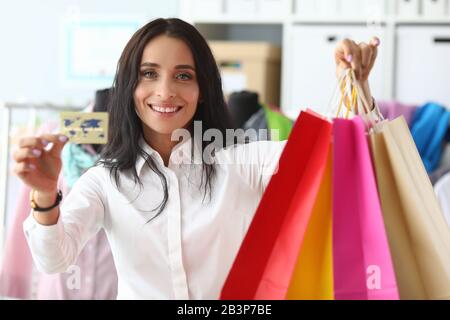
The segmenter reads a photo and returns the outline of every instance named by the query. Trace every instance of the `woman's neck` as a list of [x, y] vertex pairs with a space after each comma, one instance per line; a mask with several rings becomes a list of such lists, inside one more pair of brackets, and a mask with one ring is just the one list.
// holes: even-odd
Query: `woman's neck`
[[163, 134], [154, 132], [150, 132], [144, 129], [144, 138], [148, 145], [150, 145], [153, 149], [159, 153], [163, 161], [165, 166], [168, 166], [169, 161], [173, 148], [180, 142], [172, 139], [172, 134]]
[[151, 135], [144, 135], [144, 138], [149, 145], [160, 154], [165, 166], [168, 166], [169, 161], [172, 150], [174, 146], [178, 144], [177, 140], [176, 142], [171, 140], [171, 136], [170, 134], [166, 135], [160, 134], [153, 134]]

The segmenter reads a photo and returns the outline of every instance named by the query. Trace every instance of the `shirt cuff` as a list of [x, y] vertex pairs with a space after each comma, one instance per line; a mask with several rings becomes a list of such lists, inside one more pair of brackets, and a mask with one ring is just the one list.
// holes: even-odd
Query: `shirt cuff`
[[43, 240], [49, 240], [61, 238], [64, 234], [64, 230], [60, 215], [56, 224], [52, 225], [42, 225], [35, 219], [33, 215], [33, 211], [31, 211], [30, 214], [23, 223], [23, 227], [26, 237], [30, 239], [30, 236], [37, 237]]

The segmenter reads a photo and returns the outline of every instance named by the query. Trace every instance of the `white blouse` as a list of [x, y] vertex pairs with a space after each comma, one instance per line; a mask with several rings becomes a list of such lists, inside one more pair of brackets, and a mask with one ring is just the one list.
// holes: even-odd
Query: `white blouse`
[[[89, 169], [76, 183], [70, 193], [62, 203], [58, 223], [51, 226], [40, 225], [31, 214], [24, 223], [24, 231], [34, 260], [39, 270], [48, 273], [64, 272], [76, 259], [86, 242], [102, 228], [106, 231], [118, 273], [118, 299], [217, 299], [267, 184], [277, 167], [285, 142], [260, 141], [223, 149], [216, 153], [217, 174], [212, 184], [212, 195], [204, 197], [204, 187], [200, 188], [202, 168], [201, 164], [190, 164], [192, 139], [182, 142], [174, 148], [166, 168], [159, 154], [141, 139], [140, 145], [155, 161], [167, 179], [169, 197], [165, 208], [156, 218], [151, 219], [155, 214], [152, 210], [160, 204], [163, 198], [161, 179], [146, 165], [144, 157], [139, 157], [136, 163], [137, 172], [143, 184], [143, 189], [135, 184], [130, 173], [120, 173], [120, 192], [110, 177], [109, 170], [99, 166]], [[201, 155], [201, 148], [196, 141], [194, 155]]]

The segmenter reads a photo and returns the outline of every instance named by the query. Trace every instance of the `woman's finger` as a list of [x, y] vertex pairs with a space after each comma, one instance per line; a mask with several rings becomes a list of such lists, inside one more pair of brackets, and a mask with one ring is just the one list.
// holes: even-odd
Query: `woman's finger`
[[352, 48], [351, 40], [347, 39], [343, 39], [337, 46], [335, 51], [335, 55], [336, 65], [341, 68], [343, 69], [350, 68], [351, 66], [351, 62], [353, 61]]
[[48, 152], [50, 155], [55, 156], [60, 156], [62, 150], [65, 144], [68, 140], [68, 137], [58, 134], [57, 135], [53, 134], [44, 134], [40, 136], [40, 140], [41, 139], [45, 140], [51, 143], [53, 143], [53, 145], [49, 151]]
[[341, 68], [345, 69], [349, 68], [353, 69], [357, 78], [359, 79], [361, 72], [361, 62], [362, 58], [361, 55], [361, 51], [358, 45], [353, 41], [349, 39], [344, 39], [337, 47], [335, 54], [336, 64]]
[[22, 162], [27, 160], [31, 158], [38, 158], [42, 155], [43, 151], [42, 149], [34, 148], [21, 148], [17, 150], [16, 150], [13, 155], [13, 159], [17, 162]]
[[361, 71], [362, 69], [361, 75], [361, 79], [359, 80], [363, 81], [367, 80], [368, 77], [371, 69], [372, 64], [373, 66], [373, 60], [372, 60], [374, 49], [373, 51], [373, 47], [365, 43], [360, 43], [359, 45], [361, 52]]
[[40, 139], [39, 137], [24, 137], [19, 140], [19, 147], [22, 148], [28, 147], [31, 148], [37, 148], [41, 149], [46, 147], [48, 145], [48, 141], [44, 139]]
[[369, 72], [373, 67], [375, 62], [378, 55], [378, 46], [380, 45], [380, 41], [377, 37], [373, 37], [369, 45], [371, 47], [372, 53], [371, 62], [368, 66], [369, 68]]
[[378, 37], [374, 36], [374, 38], [373, 36], [370, 42], [370, 46], [371, 45], [375, 47], [378, 47], [379, 46], [381, 41], [380, 40]]
[[355, 73], [356, 79], [360, 79], [362, 71], [362, 59], [361, 50], [359, 46], [354, 42], [352, 40], [351, 45], [351, 53], [353, 57], [351, 64], [352, 69]]
[[14, 168], [14, 173], [21, 178], [22, 178], [27, 174], [36, 170], [36, 166], [33, 164], [32, 164], [25, 162], [20, 162], [22, 163], [17, 163]]

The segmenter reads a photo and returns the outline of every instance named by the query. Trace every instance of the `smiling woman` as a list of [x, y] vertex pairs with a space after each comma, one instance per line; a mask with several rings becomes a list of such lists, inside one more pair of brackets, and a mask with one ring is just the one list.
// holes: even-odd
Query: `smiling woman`
[[[59, 174], [61, 167], [60, 153], [67, 139], [60, 135], [46, 135], [23, 138], [14, 156], [16, 162], [15, 171], [22, 180], [33, 189], [33, 202], [36, 206], [24, 224], [25, 234], [38, 269], [47, 273], [64, 272], [75, 260], [86, 242], [102, 228], [106, 231], [119, 277], [118, 299], [217, 299], [265, 189], [277, 167], [285, 142], [261, 141], [224, 148], [228, 139], [216, 139], [219, 133], [221, 137], [228, 137], [230, 127], [218, 68], [207, 42], [193, 26], [179, 19], [157, 19], [144, 26], [133, 35], [120, 57], [110, 100], [108, 141], [96, 166], [88, 170], [74, 185], [69, 195], [59, 208], [60, 197], [56, 198]], [[376, 55], [376, 46], [356, 44], [348, 40], [338, 46], [335, 56], [337, 68], [352, 67], [363, 80], [370, 70]], [[178, 129], [191, 135], [177, 135]], [[195, 131], [206, 132], [196, 137]]]
[[[120, 59], [110, 106], [110, 133], [109, 142], [105, 150], [103, 163], [110, 168], [118, 185], [120, 171], [134, 168], [134, 164], [139, 156], [146, 156], [149, 167], [161, 178], [164, 193], [163, 202], [156, 208], [159, 213], [164, 209], [168, 198], [167, 180], [153, 161], [138, 144], [142, 134], [147, 143], [159, 153], [167, 166], [172, 149], [179, 141], [172, 141], [171, 134], [176, 129], [184, 128], [192, 130], [193, 121], [199, 121], [204, 129], [218, 129], [225, 137], [225, 130], [231, 126], [223, 95], [220, 75], [217, 65], [210, 49], [205, 40], [193, 26], [179, 19], [157, 19], [143, 27], [130, 39]], [[205, 194], [211, 191], [211, 183], [215, 173], [215, 167], [207, 163], [203, 163], [202, 180]], [[132, 171], [136, 181], [141, 183], [136, 171]], [[209, 142], [202, 142], [202, 151], [208, 146]], [[116, 159], [113, 163], [105, 159]], [[129, 119], [128, 123], [123, 122], [124, 118]], [[202, 70], [197, 75], [196, 70]]]

